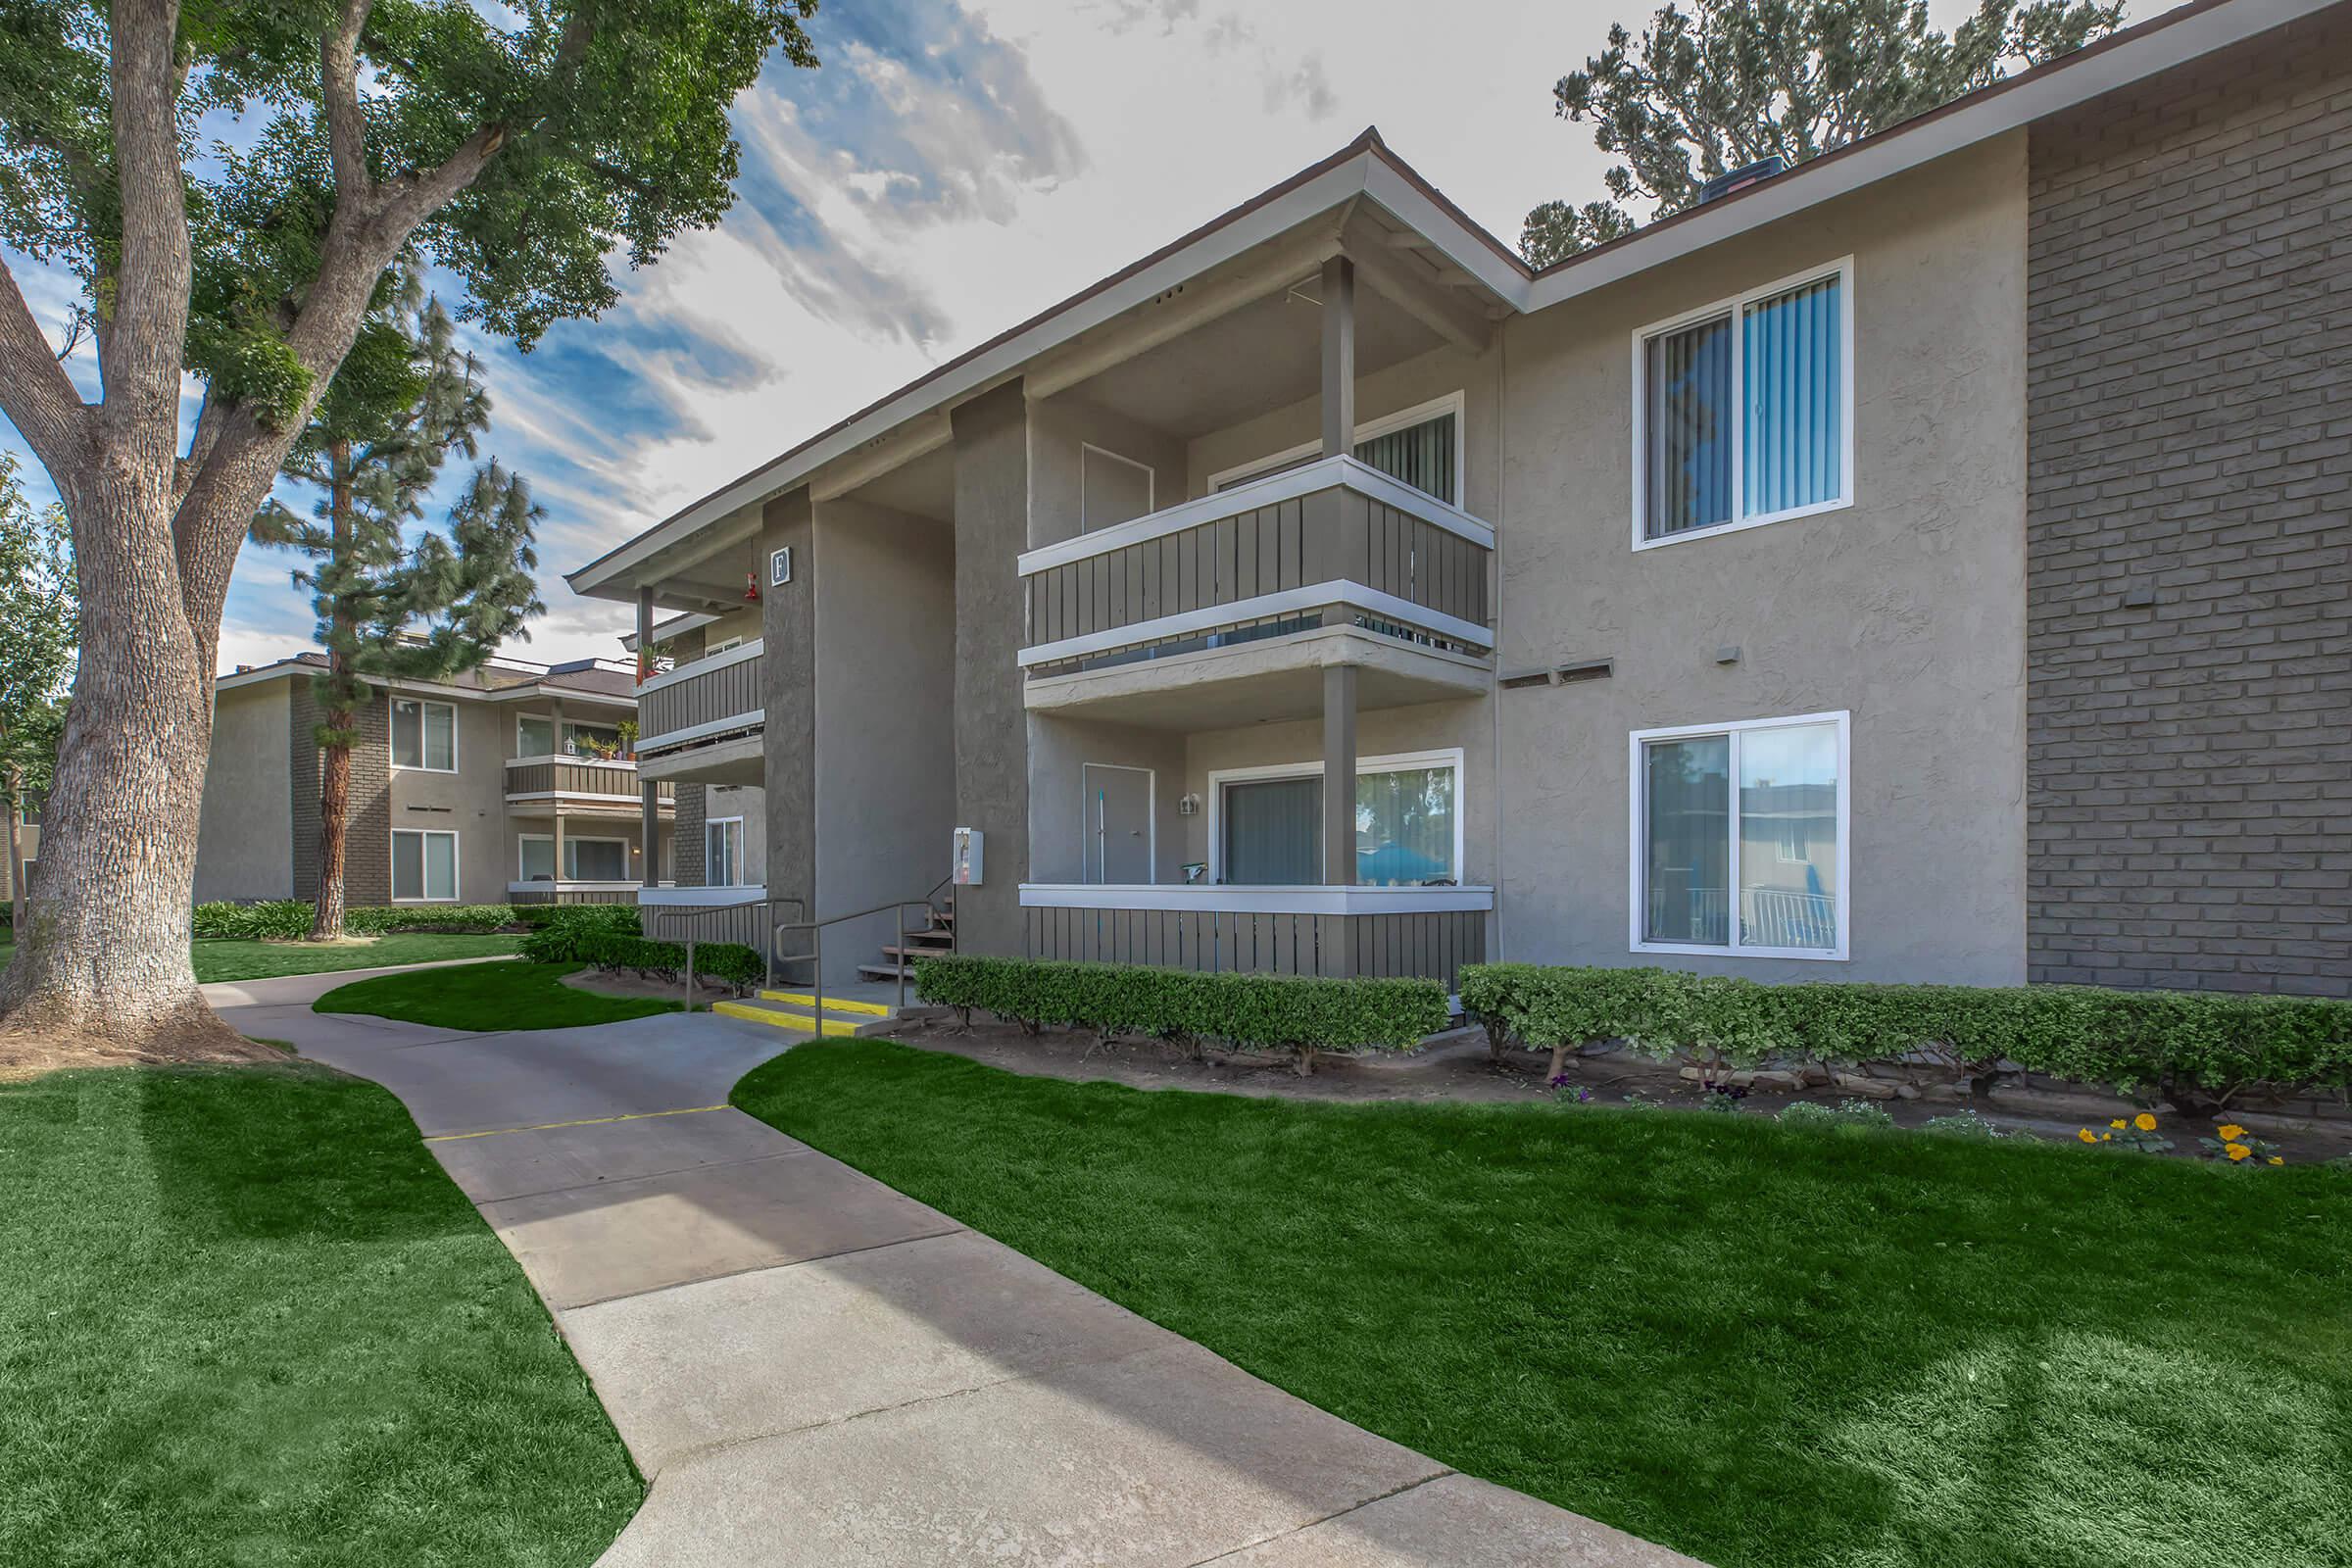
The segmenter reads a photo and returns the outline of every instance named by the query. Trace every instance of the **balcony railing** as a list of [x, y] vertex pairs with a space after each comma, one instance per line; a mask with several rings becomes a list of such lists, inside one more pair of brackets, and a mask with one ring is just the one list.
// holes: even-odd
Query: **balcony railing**
[[1019, 661], [1034, 676], [1258, 640], [1335, 623], [1350, 624], [1412, 642], [1482, 654], [1491, 650], [1489, 581], [1493, 532], [1485, 523], [1348, 456], [1316, 462], [1022, 555], [1029, 637]]
[[763, 723], [761, 642], [755, 640], [733, 649], [685, 663], [644, 682], [638, 689], [641, 736], [636, 746], [639, 758], [734, 733], [755, 731]]
[[[506, 765], [505, 792], [510, 803], [562, 799], [634, 806], [641, 800], [634, 762], [570, 757], [543, 756], [510, 760]], [[664, 782], [658, 787], [662, 805], [674, 804], [674, 787]]]
[[1453, 991], [1461, 965], [1484, 961], [1492, 888], [1331, 886], [1262, 887], [1172, 885], [1123, 886], [1024, 884], [1020, 890], [1027, 954], [1036, 957], [1147, 964], [1200, 971], [1290, 974], [1330, 977], [1401, 976], [1435, 978]]

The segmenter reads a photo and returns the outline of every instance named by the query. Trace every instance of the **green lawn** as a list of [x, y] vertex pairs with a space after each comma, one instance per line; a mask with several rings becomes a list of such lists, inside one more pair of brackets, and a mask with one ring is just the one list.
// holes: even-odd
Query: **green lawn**
[[0, 1562], [61, 1568], [194, 1568], [198, 1565], [542, 1565], [586, 1568], [633, 1512], [643, 1491], [618, 1439], [514, 1261], [424, 1150], [405, 1109], [378, 1086], [292, 1065], [203, 1071], [115, 1069], [53, 1074], [0, 1088]]
[[680, 1009], [677, 1000], [604, 996], [562, 985], [562, 977], [582, 967], [574, 962], [533, 963], [518, 961], [375, 977], [338, 987], [313, 1004], [316, 1011], [370, 1014], [436, 1027], [490, 1031], [569, 1027], [607, 1023]]
[[[315, 945], [232, 939], [197, 939], [190, 945], [198, 982], [233, 981], [514, 954], [521, 939], [519, 934], [447, 935], [428, 933], [390, 933], [365, 945]], [[0, 966], [4, 966], [14, 949], [7, 936], [0, 933]]]
[[2321, 1168], [2237, 1170], [2110, 1152], [1846, 1129], [1805, 1132], [1761, 1118], [1593, 1107], [1297, 1103], [1031, 1078], [893, 1044], [805, 1045], [752, 1072], [734, 1091], [739, 1105], [1336, 1413], [1449, 1463], [1732, 1568], [2176, 1568], [2256, 1560], [2275, 1568], [2352, 1564], [2352, 1179]]

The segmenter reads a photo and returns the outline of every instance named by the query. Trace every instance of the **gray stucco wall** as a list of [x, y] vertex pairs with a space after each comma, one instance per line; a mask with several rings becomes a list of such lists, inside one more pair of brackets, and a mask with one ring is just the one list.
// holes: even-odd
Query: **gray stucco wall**
[[283, 899], [294, 896], [293, 841], [287, 808], [292, 798], [289, 680], [277, 679], [219, 693], [216, 703], [213, 737], [202, 799], [194, 890], [196, 901]]
[[1014, 381], [953, 410], [955, 460], [955, 734], [956, 764], [956, 823], [984, 833], [984, 886], [959, 890], [957, 900], [958, 945], [967, 952], [1013, 954], [1023, 947], [1017, 885], [1029, 876], [1028, 722], [1017, 654], [1023, 642], [1025, 610], [1017, 561], [1029, 538], [1029, 482], [1027, 403], [1022, 386]]
[[[810, 495], [804, 487], [765, 504], [759, 558], [763, 566], [773, 549], [789, 546], [794, 552], [793, 582], [779, 587], [761, 587], [765, 841], [756, 860], [747, 839], [746, 865], [763, 865], [768, 898], [812, 904], [816, 895], [815, 792], [816, 765], [815, 704], [816, 598], [824, 570], [815, 542]], [[707, 818], [729, 814], [714, 800], [706, 803]]]
[[1040, 715], [1031, 717], [1031, 881], [1073, 884], [1085, 879], [1084, 835], [1088, 822], [1083, 771], [1088, 763], [1143, 768], [1153, 774], [1153, 881], [1179, 883], [1189, 842], [1177, 803], [1185, 791], [1185, 737], [1178, 733]]
[[[825, 592], [819, 605], [815, 677], [817, 907], [826, 916], [919, 895], [948, 873], [956, 802], [955, 742], [956, 579], [953, 530], [948, 525], [880, 507], [841, 499], [817, 504], [814, 520]], [[828, 979], [851, 980], [858, 963], [874, 963], [897, 931], [892, 916], [879, 916], [827, 931]]]
[[[388, 833], [406, 830], [458, 831], [459, 903], [504, 902], [516, 868], [516, 846], [505, 820], [505, 760], [512, 754], [514, 729], [511, 710], [506, 705], [463, 701], [455, 702], [457, 729], [457, 772], [447, 773], [397, 767], [390, 769]], [[361, 842], [356, 816], [347, 852], [356, 854]], [[389, 857], [389, 837], [371, 851]], [[388, 722], [390, 696], [378, 700]]]
[[1187, 459], [1185, 443], [1151, 427], [1067, 394], [1030, 404], [1029, 453], [1032, 474], [1032, 506], [1027, 547], [1035, 548], [1076, 535], [1080, 530], [1084, 445], [1091, 444], [1152, 469], [1154, 510], [1186, 498]]
[[2034, 131], [2032, 168], [2029, 535], [2031, 686], [2030, 959], [2035, 980], [2352, 996], [2352, 433], [2344, 420], [2352, 342], [2345, 269], [2352, 233], [2345, 171], [2352, 158], [2352, 30], [2338, 20], [2272, 35], [2121, 116], [2114, 107]]
[[[2025, 141], [2019, 134], [1506, 326], [1506, 455], [1498, 514], [1502, 668], [1613, 658], [1610, 680], [1500, 692], [1501, 952], [1507, 958], [1613, 964], [1671, 960], [1629, 951], [1629, 734], [1638, 729], [1845, 710], [1852, 714], [1850, 960], [1680, 958], [1688, 967], [1775, 979], [1863, 979], [2014, 983], [2024, 980], [2024, 627]], [[1631, 549], [1631, 335], [1638, 327], [1851, 254], [1855, 319], [1855, 505], [1838, 511], [1641, 552]], [[1741, 650], [1737, 664], [1715, 662], [1724, 646]]]

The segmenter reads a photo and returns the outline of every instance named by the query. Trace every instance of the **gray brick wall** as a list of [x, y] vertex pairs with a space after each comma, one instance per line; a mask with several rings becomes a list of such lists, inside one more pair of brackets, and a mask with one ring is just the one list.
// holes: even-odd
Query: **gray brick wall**
[[[390, 831], [388, 699], [380, 692], [355, 715], [360, 742], [354, 747], [345, 855], [345, 905], [349, 907], [390, 904], [389, 835]], [[307, 901], [318, 897], [320, 756], [315, 737], [321, 715], [311, 676], [297, 674], [290, 678], [291, 718], [289, 728], [291, 798], [289, 803], [294, 896]]]
[[2029, 968], [2033, 980], [2352, 996], [2352, 32], [2339, 23], [2266, 37], [2259, 48], [2210, 63], [2192, 80], [2151, 84], [2032, 140], [2029, 254]]

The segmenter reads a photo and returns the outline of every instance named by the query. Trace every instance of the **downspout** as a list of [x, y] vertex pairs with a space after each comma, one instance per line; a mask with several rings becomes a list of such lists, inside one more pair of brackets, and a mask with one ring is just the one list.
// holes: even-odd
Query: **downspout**
[[[1508, 317], [1497, 327], [1495, 380], [1495, 480], [1494, 528], [1495, 541], [1492, 608], [1497, 674], [1499, 669], [1502, 627], [1502, 556], [1509, 539], [1505, 515], [1505, 426], [1508, 401], [1507, 339], [1512, 318]], [[1500, 686], [1496, 683], [1490, 690], [1491, 768], [1495, 797], [1492, 833], [1495, 895], [1494, 902], [1495, 962], [1509, 961], [1506, 920], [1507, 902], [1503, 887], [1503, 822], [1506, 817], [1500, 737]]]

